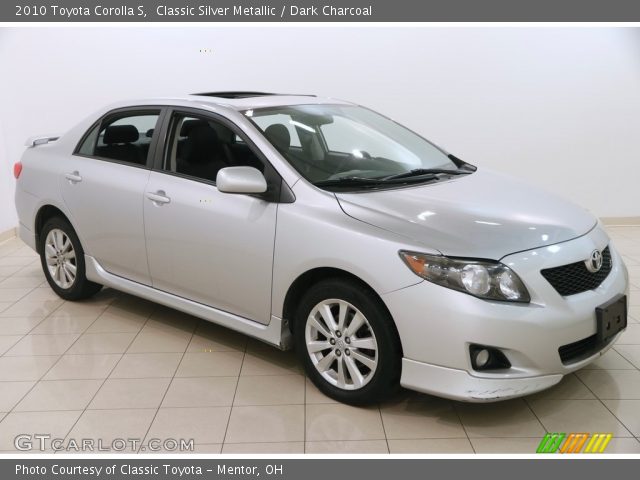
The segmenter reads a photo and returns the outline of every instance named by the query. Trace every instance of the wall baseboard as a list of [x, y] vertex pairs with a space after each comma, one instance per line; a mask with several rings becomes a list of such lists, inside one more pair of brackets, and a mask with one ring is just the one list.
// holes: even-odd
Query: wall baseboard
[[0, 232], [0, 242], [2, 242], [11, 238], [15, 237], [17, 234], [17, 230], [16, 228], [12, 228], [3, 232]]
[[601, 220], [606, 226], [640, 226], [640, 217], [602, 217]]

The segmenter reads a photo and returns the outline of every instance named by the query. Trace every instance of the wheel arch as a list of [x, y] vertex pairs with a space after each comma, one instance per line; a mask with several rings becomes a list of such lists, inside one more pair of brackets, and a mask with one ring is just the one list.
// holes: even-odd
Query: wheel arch
[[379, 300], [380, 304], [385, 310], [391, 320], [402, 349], [402, 342], [397, 327], [389, 309], [380, 295], [365, 281], [356, 275], [345, 270], [333, 267], [317, 267], [300, 274], [292, 283], [286, 293], [283, 306], [283, 318], [286, 319], [290, 330], [293, 334], [294, 325], [293, 316], [296, 308], [303, 295], [309, 288], [323, 280], [332, 279], [343, 279], [358, 284], [366, 289]]
[[45, 224], [49, 219], [57, 216], [62, 218], [68, 222], [76, 232], [77, 236], [77, 231], [69, 217], [59, 208], [52, 204], [45, 204], [39, 208], [36, 214], [34, 224], [34, 231], [36, 243], [36, 246], [39, 250], [40, 244], [40, 234]]

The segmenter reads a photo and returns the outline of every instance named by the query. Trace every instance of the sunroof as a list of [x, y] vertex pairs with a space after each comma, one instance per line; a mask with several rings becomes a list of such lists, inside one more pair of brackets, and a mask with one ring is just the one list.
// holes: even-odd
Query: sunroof
[[[262, 92], [244, 91], [227, 91], [223, 92], [212, 92], [196, 93], [192, 95], [216, 97], [230, 99], [237, 99], [257, 97], [265, 96], [282, 95], [282, 94]], [[312, 95], [303, 95], [306, 96], [314, 96]]]

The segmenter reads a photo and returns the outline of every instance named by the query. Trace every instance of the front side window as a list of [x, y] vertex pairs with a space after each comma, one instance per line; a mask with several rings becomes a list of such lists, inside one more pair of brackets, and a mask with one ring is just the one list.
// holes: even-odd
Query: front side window
[[207, 117], [200, 117], [187, 114], [175, 113], [171, 120], [169, 131], [169, 139], [165, 156], [164, 170], [214, 183], [219, 170], [226, 167], [235, 166], [251, 166], [264, 172], [264, 165], [245, 142], [230, 128], [222, 123]]
[[159, 111], [132, 115], [119, 115], [108, 118], [89, 132], [78, 149], [78, 154], [96, 157], [136, 165], [146, 165], [152, 138], [159, 116]]
[[387, 180], [394, 183], [414, 176], [429, 179], [441, 172], [456, 174], [460, 173], [459, 166], [444, 152], [423, 138], [389, 119], [363, 107], [336, 105], [295, 105], [251, 110], [244, 112], [288, 162], [306, 178], [318, 186], [336, 186], [342, 180], [358, 181], [363, 185], [380, 185]]

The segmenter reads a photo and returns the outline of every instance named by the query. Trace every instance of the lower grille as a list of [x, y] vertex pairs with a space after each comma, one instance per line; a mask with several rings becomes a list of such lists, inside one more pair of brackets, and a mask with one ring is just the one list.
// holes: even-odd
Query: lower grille
[[562, 266], [542, 270], [541, 273], [546, 280], [553, 286], [560, 295], [565, 296], [572, 295], [595, 289], [602, 283], [612, 270], [612, 261], [610, 249], [607, 246], [602, 253], [603, 261], [602, 266], [598, 272], [593, 273], [589, 271], [583, 261], [578, 262]]
[[562, 363], [566, 365], [567, 364], [575, 363], [591, 356], [605, 345], [598, 345], [597, 335], [593, 335], [573, 343], [562, 346], [558, 349]]

